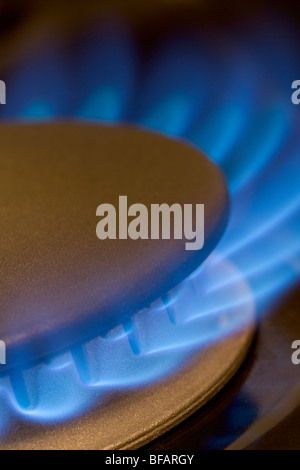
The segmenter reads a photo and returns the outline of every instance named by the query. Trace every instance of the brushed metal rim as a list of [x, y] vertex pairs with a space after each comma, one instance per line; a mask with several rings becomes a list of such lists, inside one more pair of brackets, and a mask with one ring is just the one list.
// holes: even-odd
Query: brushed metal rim
[[[176, 373], [162, 379], [153, 384], [131, 390], [115, 392], [108, 392], [102, 400], [102, 405], [70, 423], [50, 426], [17, 421], [13, 431], [3, 439], [0, 449], [7, 450], [130, 450], [137, 449], [159, 437], [184, 420], [204, 405], [218, 393], [236, 373], [246, 357], [253, 340], [256, 325], [254, 304], [250, 298], [241, 308], [242, 323], [230, 336], [208, 346], [192, 356]], [[245, 287], [245, 282], [242, 278], [237, 281]]]

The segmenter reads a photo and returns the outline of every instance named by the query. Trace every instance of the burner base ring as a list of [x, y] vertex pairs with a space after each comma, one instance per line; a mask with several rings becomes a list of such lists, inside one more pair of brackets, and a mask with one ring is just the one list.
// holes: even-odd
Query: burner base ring
[[[220, 269], [230, 266], [234, 273], [238, 275], [235, 281], [236, 287], [246, 294], [245, 303], [237, 307], [241, 313], [241, 321], [233, 327], [230, 335], [210, 343], [194, 354], [176, 372], [153, 383], [137, 388], [124, 391], [107, 391], [102, 397], [99, 407], [92, 409], [83, 416], [71, 422], [54, 425], [41, 425], [30, 422], [18, 421], [11, 426], [12, 431], [3, 437], [0, 449], [23, 450], [128, 450], [137, 449], [159, 437], [180, 423], [212, 399], [228, 382], [238, 370], [246, 357], [254, 337], [256, 326], [255, 311], [249, 287], [240, 274], [231, 264], [223, 260], [219, 266]], [[228, 313], [220, 312], [220, 321], [228, 317]]]

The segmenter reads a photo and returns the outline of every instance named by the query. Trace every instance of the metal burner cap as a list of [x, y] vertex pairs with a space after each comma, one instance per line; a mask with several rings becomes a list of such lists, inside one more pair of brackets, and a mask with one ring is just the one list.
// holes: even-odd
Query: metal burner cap
[[[107, 127], [77, 123], [56, 123], [58, 124], [0, 125], [1, 154], [0, 161], [1, 266], [0, 271], [0, 324], [1, 340], [6, 341], [8, 366], [27, 362], [70, 346], [74, 343], [102, 333], [162, 296], [184, 279], [204, 260], [216, 245], [224, 230], [228, 214], [228, 196], [225, 182], [219, 169], [199, 151], [187, 144], [144, 131], [128, 127]], [[186, 251], [185, 246], [186, 240], [99, 240], [96, 235], [97, 218], [96, 209], [101, 203], [109, 203], [117, 207], [120, 195], [127, 195], [129, 204], [140, 203], [148, 207], [152, 204], [205, 204], [205, 247], [198, 251]]]

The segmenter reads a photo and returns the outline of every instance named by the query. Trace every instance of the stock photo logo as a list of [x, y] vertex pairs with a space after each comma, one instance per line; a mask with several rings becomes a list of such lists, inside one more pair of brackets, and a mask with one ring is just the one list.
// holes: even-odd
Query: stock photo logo
[[[204, 204], [196, 204], [195, 209], [192, 204], [185, 204], [183, 208], [180, 204], [174, 204], [170, 206], [167, 204], [151, 204], [150, 215], [150, 231], [149, 228], [149, 215], [147, 206], [143, 204], [133, 204], [128, 209], [128, 200], [127, 196], [120, 196], [118, 211], [112, 204], [101, 204], [97, 209], [96, 215], [103, 218], [98, 224], [96, 230], [97, 236], [100, 240], [104, 240], [108, 239], [113, 240], [117, 239], [117, 212], [118, 212], [119, 230], [118, 238], [123, 239], [131, 238], [133, 240], [141, 239], [146, 240], [150, 238], [156, 240], [160, 239], [160, 235], [164, 240], [171, 240], [171, 217], [173, 216], [174, 226], [173, 233], [174, 239], [182, 240], [184, 238], [190, 241], [185, 244], [185, 250], [199, 250], [203, 248], [204, 244]], [[195, 231], [193, 228], [193, 212], [195, 212]], [[128, 217], [134, 218], [128, 225]]]
[[6, 344], [2, 341], [0, 341], [0, 365], [6, 365]]
[[295, 90], [292, 94], [292, 103], [295, 105], [299, 105], [300, 103], [300, 80], [295, 80], [292, 85], [292, 89]]
[[300, 365], [300, 340], [295, 340], [292, 345], [292, 349], [295, 350], [292, 355], [292, 363], [295, 365]]
[[6, 104], [6, 85], [4, 81], [0, 80], [0, 104], [2, 105]]

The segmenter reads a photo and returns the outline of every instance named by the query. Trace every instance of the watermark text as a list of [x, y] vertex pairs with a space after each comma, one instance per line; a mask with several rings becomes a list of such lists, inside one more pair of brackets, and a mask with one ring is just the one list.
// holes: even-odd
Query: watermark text
[[292, 98], [292, 103], [295, 105], [299, 105], [300, 103], [300, 80], [295, 80], [292, 84], [292, 89], [295, 90], [292, 94], [291, 100]]
[[6, 103], [6, 85], [4, 81], [0, 80], [0, 103], [1, 105], [5, 105]]
[[143, 204], [134, 204], [128, 207], [127, 196], [119, 196], [119, 208], [117, 210], [113, 204], [102, 204], [97, 208], [96, 215], [102, 218], [97, 225], [96, 232], [97, 236], [100, 240], [104, 240], [108, 239], [112, 240], [119, 239], [124, 240], [129, 238], [133, 240], [143, 239], [159, 240], [157, 239], [167, 240], [174, 239], [179, 240], [186, 239], [185, 249], [189, 251], [199, 250], [203, 248], [204, 244], [204, 204], [186, 204], [182, 205], [178, 204], [169, 205], [167, 204], [151, 204], [150, 210]]
[[295, 340], [292, 345], [292, 349], [295, 350], [292, 355], [292, 363], [295, 365], [300, 365], [300, 340]]
[[6, 345], [4, 341], [0, 341], [0, 365], [6, 365]]

